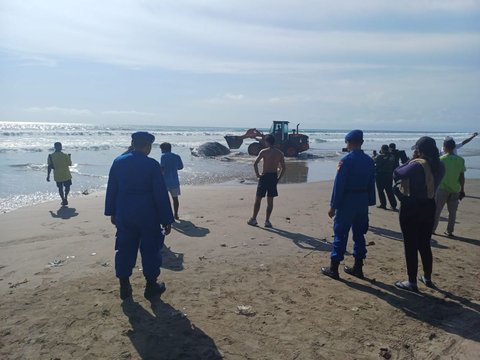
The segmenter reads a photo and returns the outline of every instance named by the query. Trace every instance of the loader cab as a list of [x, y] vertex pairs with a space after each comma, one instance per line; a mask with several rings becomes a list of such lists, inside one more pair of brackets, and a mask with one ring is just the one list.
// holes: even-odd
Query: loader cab
[[288, 126], [289, 122], [287, 121], [274, 121], [269, 131], [270, 134], [274, 135], [276, 144], [281, 144], [288, 140], [288, 131], [289, 133]]

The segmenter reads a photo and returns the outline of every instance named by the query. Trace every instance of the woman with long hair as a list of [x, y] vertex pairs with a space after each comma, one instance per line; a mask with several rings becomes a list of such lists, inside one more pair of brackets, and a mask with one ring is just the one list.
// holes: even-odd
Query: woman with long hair
[[433, 260], [430, 242], [434, 224], [436, 207], [434, 196], [445, 171], [444, 167], [439, 158], [439, 151], [433, 138], [424, 136], [420, 138], [412, 149], [415, 150], [413, 159], [407, 163], [398, 167], [394, 171], [394, 180], [401, 180], [400, 193], [401, 204], [399, 218], [404, 241], [404, 246], [408, 277], [407, 281], [397, 281], [394, 285], [400, 289], [417, 292], [418, 290], [417, 284], [418, 252], [422, 261], [424, 275], [418, 279], [429, 287], [433, 287], [431, 276]]

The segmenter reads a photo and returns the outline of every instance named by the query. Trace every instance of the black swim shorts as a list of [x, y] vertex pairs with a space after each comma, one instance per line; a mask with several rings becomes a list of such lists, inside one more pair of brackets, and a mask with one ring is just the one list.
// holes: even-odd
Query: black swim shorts
[[70, 187], [72, 185], [72, 181], [70, 178], [70, 180], [58, 182], [56, 182], [57, 187], [60, 188], [63, 186], [66, 187]]
[[274, 197], [278, 196], [277, 188], [277, 184], [278, 180], [277, 177], [277, 173], [266, 173], [261, 176], [258, 183], [256, 196], [264, 198], [267, 194], [268, 197]]

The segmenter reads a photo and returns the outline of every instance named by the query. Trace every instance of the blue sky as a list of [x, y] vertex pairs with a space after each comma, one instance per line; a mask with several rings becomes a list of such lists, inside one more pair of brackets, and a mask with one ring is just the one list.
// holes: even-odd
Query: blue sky
[[254, 127], [268, 127], [272, 120], [288, 120], [309, 128], [352, 128], [396, 130], [448, 130], [477, 131], [480, 115], [480, 1], [414, 0], [395, 1], [351, 0], [326, 1], [318, 0], [198, 0], [194, 1], [108, 0], [48, 0], [38, 1], [0, 0], [0, 120], [65, 122]]

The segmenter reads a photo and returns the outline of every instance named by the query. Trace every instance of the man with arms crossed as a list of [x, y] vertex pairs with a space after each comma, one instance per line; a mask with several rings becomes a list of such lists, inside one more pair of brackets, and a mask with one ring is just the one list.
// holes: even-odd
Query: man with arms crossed
[[[278, 182], [284, 174], [285, 170], [284, 154], [278, 149], [274, 147], [275, 139], [273, 135], [269, 134], [264, 139], [268, 147], [260, 151], [260, 152], [254, 163], [254, 168], [256, 175], [259, 180], [257, 188], [256, 197], [252, 217], [246, 222], [250, 225], [255, 226], [258, 224], [256, 218], [260, 209], [262, 198], [267, 197], [267, 203], [265, 227], [271, 228], [272, 226], [270, 218], [273, 208], [273, 198], [278, 196], [277, 187]], [[263, 158], [263, 165], [262, 174], [259, 173], [258, 164]], [[277, 172], [280, 167], [280, 173]]]

